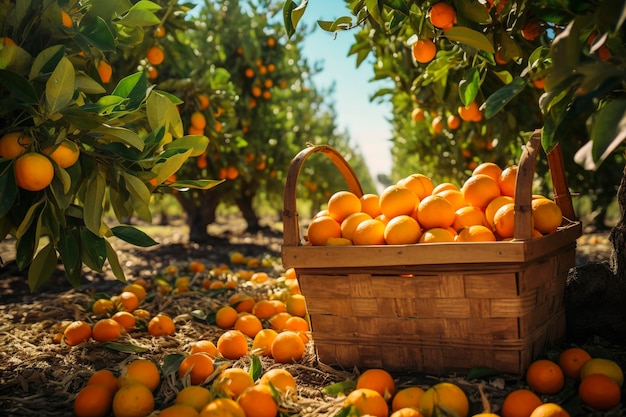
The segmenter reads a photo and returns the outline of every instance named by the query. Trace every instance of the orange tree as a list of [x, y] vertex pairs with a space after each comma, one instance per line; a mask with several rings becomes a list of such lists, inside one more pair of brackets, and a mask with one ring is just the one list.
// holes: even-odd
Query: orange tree
[[[274, 16], [281, 10], [271, 1], [259, 0], [243, 6], [236, 2], [205, 2], [200, 10], [189, 16], [191, 29], [172, 37], [166, 36], [160, 42], [170, 59], [160, 65], [156, 81], [159, 88], [169, 91], [185, 101], [181, 108], [181, 116], [187, 132], [197, 129], [211, 139], [206, 151], [185, 164], [179, 174], [188, 177], [218, 178], [224, 182], [218, 187], [175, 194], [185, 213], [192, 241], [201, 242], [208, 240], [207, 226], [215, 221], [218, 205], [236, 205], [247, 222], [248, 231], [259, 231], [259, 206], [263, 205], [277, 212], [282, 205], [284, 177], [291, 158], [308, 143], [329, 143], [351, 156], [365, 183], [372, 184], [358, 151], [350, 149], [347, 136], [337, 133], [334, 110], [327, 102], [327, 96], [317, 91], [308, 76], [312, 72], [301, 53], [302, 35], [287, 42], [283, 35], [282, 24]], [[342, 186], [336, 174], [323, 174], [328, 165], [324, 160], [313, 161], [303, 174], [302, 196], [321, 204], [326, 191]], [[208, 107], [199, 99], [202, 94], [208, 99]]]
[[[371, 57], [377, 79], [392, 79], [394, 88], [380, 90], [373, 98], [388, 98], [393, 104], [393, 139], [394, 177], [406, 175], [406, 170], [427, 172], [440, 180], [458, 182], [481, 161], [492, 161], [505, 166], [516, 161], [529, 131], [543, 126], [543, 146], [548, 151], [560, 141], [564, 150], [571, 185], [593, 199], [596, 208], [602, 211], [614, 197], [624, 162], [623, 152], [612, 152], [623, 147], [623, 130], [619, 126], [624, 113], [624, 101], [620, 93], [624, 88], [623, 1], [576, 2], [492, 0], [485, 1], [381, 1], [345, 2], [352, 14], [332, 21], [320, 21], [319, 26], [328, 31], [354, 30], [354, 42], [351, 49], [358, 66]], [[288, 33], [292, 34], [306, 6], [289, 0], [284, 3], [284, 22]], [[546, 175], [546, 165], [538, 167], [540, 175]], [[593, 177], [584, 169], [598, 169]]]
[[182, 102], [170, 93], [154, 88], [135, 56], [144, 57], [144, 37], [173, 15], [151, 1], [50, 1], [35, 0], [27, 2], [1, 1], [0, 6], [0, 208], [0, 228], [3, 239], [10, 235], [15, 239], [17, 267], [28, 270], [28, 284], [34, 291], [52, 275], [59, 260], [63, 263], [66, 277], [74, 285], [79, 285], [83, 265], [100, 272], [107, 260], [116, 277], [124, 280], [124, 273], [109, 239], [115, 237], [140, 246], [155, 245], [155, 241], [135, 227], [124, 224], [124, 219], [136, 215], [147, 221], [151, 220], [149, 204], [153, 191], [171, 186], [207, 189], [218, 181], [196, 179], [165, 184], [188, 158], [201, 154], [209, 142], [205, 135], [185, 135], [181, 118], [176, 107]]

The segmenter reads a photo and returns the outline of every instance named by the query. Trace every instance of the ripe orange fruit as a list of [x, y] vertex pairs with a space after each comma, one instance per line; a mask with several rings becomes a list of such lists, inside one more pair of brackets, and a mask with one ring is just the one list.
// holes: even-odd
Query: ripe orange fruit
[[[425, 417], [425, 416], [422, 412], [422, 411], [417, 408], [411, 407], [404, 407], [392, 412], [390, 416], [391, 417]], [[475, 416], [479, 416], [481, 415], [477, 415]]]
[[356, 213], [361, 211], [361, 200], [354, 193], [347, 191], [339, 191], [332, 195], [329, 200], [327, 209], [330, 216], [335, 220], [340, 223], [351, 214]]
[[76, 396], [73, 404], [74, 412], [77, 417], [103, 417], [109, 414], [112, 406], [113, 394], [108, 390], [106, 386], [97, 384], [88, 384], [79, 391]]
[[384, 233], [385, 225], [382, 221], [374, 219], [366, 219], [358, 224], [353, 233], [353, 238], [352, 240], [355, 245], [380, 245], [385, 244]]
[[111, 312], [115, 310], [115, 307], [113, 303], [110, 299], [100, 298], [95, 301], [92, 306], [92, 312], [97, 315], [100, 315]]
[[484, 213], [485, 217], [486, 225], [494, 229], [494, 218], [495, 214], [499, 208], [506, 204], [514, 203], [514, 199], [510, 196], [502, 195], [491, 200], [485, 209]]
[[279, 333], [274, 339], [271, 346], [271, 354], [275, 361], [279, 363], [290, 363], [301, 360], [303, 358], [305, 351], [305, 344], [301, 337], [294, 331], [285, 330]]
[[48, 155], [51, 159], [55, 161], [59, 167], [63, 168], [67, 168], [73, 165], [78, 161], [80, 154], [78, 147], [73, 141], [65, 140], [56, 147], [49, 147], [42, 150], [44, 154]]
[[190, 119], [190, 123], [193, 127], [197, 129], [202, 130], [205, 128], [207, 123], [206, 118], [202, 112], [198, 111], [191, 113]]
[[200, 412], [206, 405], [210, 403], [213, 398], [211, 391], [207, 388], [201, 386], [193, 385], [189, 385], [177, 393], [175, 400], [175, 404], [180, 404], [190, 406], [198, 412]]
[[274, 339], [278, 334], [277, 330], [265, 328], [258, 332], [253, 339], [252, 348], [253, 353], [263, 356], [271, 356], [271, 345]]
[[302, 317], [306, 316], [307, 313], [306, 300], [303, 294], [292, 294], [286, 299], [285, 304], [286, 312], [293, 316], [297, 316]]
[[437, 48], [433, 41], [429, 39], [419, 39], [412, 47], [412, 53], [415, 60], [420, 63], [427, 63], [433, 60], [436, 54]]
[[284, 393], [288, 393], [290, 392], [297, 393], [297, 385], [296, 381], [294, 377], [287, 369], [283, 368], [273, 368], [266, 371], [261, 377], [259, 383], [263, 384], [270, 385], [270, 384]]
[[225, 395], [233, 399], [237, 399], [241, 393], [250, 387], [256, 385], [250, 374], [241, 368], [235, 368], [231, 367], [224, 370], [218, 375], [213, 385], [213, 389], [217, 392]]
[[451, 203], [445, 198], [439, 195], [430, 195], [421, 200], [418, 206], [417, 217], [418, 222], [424, 229], [441, 228], [446, 228], [452, 225], [456, 217], [455, 209]]
[[61, 20], [62, 26], [69, 28], [71, 28], [73, 24], [72, 22], [72, 18], [70, 16], [65, 10], [61, 10], [60, 15], [61, 13]]
[[15, 158], [20, 155], [24, 154], [29, 148], [32, 142], [32, 138], [29, 136], [21, 132], [11, 132], [4, 135], [0, 139], [0, 157], [5, 158]]
[[481, 121], [483, 116], [477, 103], [474, 101], [467, 106], [468, 107], [462, 106], [458, 106], [458, 113], [462, 120], [467, 121], [473, 122], [477, 122]]
[[212, 341], [208, 340], [199, 340], [192, 343], [190, 349], [190, 354], [199, 353], [204, 353], [213, 358], [217, 357], [218, 353], [216, 345]]
[[464, 183], [461, 190], [463, 194], [465, 201], [471, 206], [477, 207], [482, 209], [486, 208], [490, 201], [501, 195], [497, 181], [488, 175], [482, 174], [477, 174], [469, 177]]
[[490, 229], [485, 226], [481, 225], [471, 225], [464, 228], [460, 231], [456, 240], [458, 242], [482, 242], [497, 241], [496, 237]]
[[498, 180], [498, 184], [500, 188], [502, 195], [514, 197], [515, 193], [515, 187], [517, 176], [518, 166], [515, 165], [504, 168]]
[[460, 126], [461, 121], [459, 117], [455, 115], [452, 114], [447, 117], [446, 121], [449, 129], [454, 130], [458, 129]]
[[492, 162], [485, 162], [480, 164], [473, 170], [471, 175], [485, 174], [493, 178], [497, 182], [501, 175], [502, 169], [496, 164]]
[[525, 378], [526, 382], [534, 392], [543, 395], [552, 395], [560, 392], [564, 385], [564, 374], [560, 367], [553, 361], [546, 359], [539, 359], [530, 364], [526, 371]]
[[276, 313], [276, 308], [274, 304], [269, 300], [264, 299], [256, 301], [256, 302], [252, 309], [252, 313], [257, 317], [262, 320], [268, 319]]
[[261, 384], [257, 384], [243, 391], [237, 400], [238, 403], [244, 411], [246, 417], [275, 417], [278, 413], [278, 405], [272, 394], [271, 388], [267, 385]]
[[200, 416], [203, 417], [247, 417], [244, 411], [239, 404], [235, 401], [229, 398], [217, 398], [205, 406], [202, 410]]
[[231, 329], [234, 325], [238, 317], [238, 313], [236, 309], [230, 305], [226, 305], [219, 308], [215, 316], [216, 325], [222, 329], [226, 330], [227, 329]]
[[159, 25], [154, 31], [154, 36], [157, 38], [161, 38], [165, 37], [166, 33], [166, 30], [164, 26], [163, 25]]
[[255, 299], [247, 294], [241, 293], [237, 293], [232, 296], [229, 300], [230, 305], [239, 313], [246, 312], [250, 314], [256, 303]]
[[199, 417], [200, 413], [192, 407], [187, 405], [181, 404], [174, 404], [160, 410], [158, 415], [161, 417]]
[[89, 378], [86, 385], [101, 385], [107, 388], [108, 391], [113, 395], [118, 389], [118, 379], [113, 373], [113, 372], [107, 369], [102, 369], [94, 372]]
[[420, 401], [420, 408], [426, 412], [426, 415], [433, 415], [434, 406], [444, 407], [453, 411], [457, 417], [467, 417], [469, 410], [469, 401], [463, 390], [455, 384], [447, 382], [439, 382], [426, 390]]
[[565, 376], [576, 380], [580, 379], [581, 368], [588, 360], [592, 359], [591, 355], [584, 349], [577, 347], [566, 348], [559, 356], [558, 363]]
[[442, 197], [449, 201], [452, 205], [455, 211], [463, 207], [467, 206], [467, 202], [466, 202], [462, 192], [458, 189], [452, 190], [454, 189], [449, 189], [443, 190], [437, 193], [433, 193], [433, 195], [437, 195]]
[[414, 121], [419, 122], [425, 119], [425, 111], [420, 108], [416, 108], [412, 110], [411, 117]]
[[532, 41], [536, 39], [541, 33], [541, 27], [538, 21], [532, 20], [526, 23], [523, 27], [521, 31], [522, 37], [528, 41]]
[[621, 403], [621, 388], [614, 380], [607, 376], [602, 374], [593, 374], [588, 376], [581, 381], [578, 389], [578, 393], [583, 403], [589, 407], [599, 411], [607, 411], [612, 409]]
[[[117, 322], [125, 332], [129, 332], [135, 327], [136, 323], [136, 319], [134, 315], [128, 312], [121, 311], [114, 314], [111, 319]], [[94, 339], [97, 340], [95, 336]], [[94, 328], [95, 331], [95, 325]]]
[[204, 353], [201, 352], [197, 353], [191, 354], [183, 359], [179, 366], [178, 375], [182, 379], [189, 374], [191, 385], [198, 385], [204, 382], [214, 371], [214, 366], [212, 358]]
[[547, 234], [555, 232], [562, 222], [563, 221], [562, 212], [559, 206], [552, 200], [545, 198], [532, 199], [532, 213], [533, 227], [543, 234]]
[[502, 417], [529, 417], [533, 410], [544, 402], [532, 391], [525, 389], [517, 389], [507, 394], [502, 404], [501, 409]]
[[454, 8], [451, 4], [443, 2], [438, 2], [433, 5], [430, 10], [429, 17], [432, 24], [436, 27], [440, 28], [444, 30], [451, 28], [454, 24], [456, 20], [456, 13]]
[[623, 372], [619, 365], [613, 360], [602, 358], [592, 358], [585, 363], [581, 369], [580, 375], [582, 380], [593, 374], [603, 374], [615, 380], [618, 385], [622, 387], [624, 380]]
[[54, 177], [54, 168], [49, 158], [41, 154], [34, 152], [27, 152], [15, 159], [14, 165], [14, 169], [17, 185], [23, 189], [33, 191], [39, 191], [47, 187], [52, 181]]
[[148, 323], [148, 332], [154, 337], [158, 337], [172, 335], [176, 330], [174, 321], [168, 316], [164, 314], [159, 314], [150, 319]]
[[384, 231], [384, 237], [386, 244], [391, 245], [413, 244], [418, 242], [421, 235], [421, 228], [417, 220], [410, 216], [404, 215], [393, 217], [386, 225]]
[[65, 328], [63, 336], [65, 341], [69, 346], [73, 346], [87, 341], [91, 338], [92, 332], [91, 326], [87, 323], [79, 320], [71, 323]]
[[341, 237], [347, 239], [352, 240], [355, 228], [363, 221], [373, 218], [369, 214], [362, 212], [358, 212], [351, 214], [342, 221], [340, 226], [341, 228]]
[[400, 215], [412, 215], [419, 202], [419, 197], [410, 189], [403, 185], [395, 184], [397, 185], [392, 185], [383, 190], [379, 198], [381, 213], [390, 219]]
[[151, 413], [154, 409], [154, 397], [152, 391], [144, 385], [137, 383], [133, 383], [121, 387], [114, 395], [112, 409], [115, 417], [144, 417]]
[[111, 342], [116, 340], [120, 337], [122, 332], [122, 328], [120, 324], [116, 321], [110, 318], [105, 318], [97, 321], [94, 325], [92, 331], [92, 335], [93, 339], [99, 342]]
[[443, 132], [443, 119], [441, 116], [437, 116], [432, 119], [431, 124], [432, 129], [434, 134], [439, 134]]
[[227, 359], [238, 359], [247, 354], [248, 352], [248, 342], [246, 336], [238, 330], [229, 330], [224, 333], [218, 338], [217, 347], [221, 356]]
[[415, 408], [419, 408], [421, 399], [425, 391], [419, 387], [416, 386], [404, 388], [398, 391], [393, 397], [391, 407], [392, 405], [392, 411], [397, 411], [397, 410], [409, 407]]
[[368, 388], [378, 392], [386, 400], [391, 399], [395, 394], [395, 382], [390, 373], [383, 369], [372, 368], [365, 371], [357, 378], [356, 385], [356, 389], [364, 388]]
[[454, 242], [455, 237], [450, 230], [442, 228], [433, 228], [424, 231], [420, 237], [418, 243], [435, 243], [450, 242]]
[[124, 367], [118, 380], [120, 387], [125, 385], [140, 384], [146, 386], [151, 391], [155, 391], [160, 383], [160, 373], [159, 369], [155, 363], [148, 359], [138, 359], [129, 363]]
[[462, 229], [470, 226], [477, 225], [486, 226], [487, 224], [485, 213], [481, 209], [474, 207], [470, 206], [467, 206], [456, 209], [454, 221], [452, 225], [453, 229], [458, 232]]
[[325, 245], [329, 238], [337, 238], [341, 237], [341, 224], [331, 217], [326, 215], [322, 215], [313, 219], [309, 225], [307, 231], [307, 239], [312, 245], [321, 246]]
[[545, 403], [540, 405], [531, 413], [530, 417], [570, 417], [569, 413], [559, 405], [555, 403]]
[[110, 82], [112, 78], [112, 69], [111, 65], [107, 62], [101, 59], [98, 63], [96, 70], [99, 76], [101, 81], [106, 84]]
[[368, 388], [362, 388], [360, 389], [356, 389], [349, 393], [345, 399], [343, 404], [343, 408], [352, 406], [356, 408], [360, 415], [371, 415], [377, 417], [388, 417], [389, 408], [387, 403], [383, 396], [376, 391]]
[[276, 314], [270, 318], [270, 325], [272, 329], [277, 331], [278, 332], [282, 331], [284, 328], [286, 322], [292, 315], [286, 312], [286, 311], [284, 312], [280, 312]]
[[420, 200], [428, 196], [429, 195], [433, 194], [434, 186], [431, 178], [423, 174], [416, 173], [408, 176], [398, 181], [397, 185], [406, 187], [414, 193], [418, 198]]
[[126, 285], [123, 289], [123, 292], [129, 291], [135, 294], [140, 302], [144, 300], [147, 294], [146, 289], [145, 287], [137, 283], [132, 283], [134, 284], [130, 284]]
[[299, 332], [306, 332], [310, 330], [309, 325], [307, 320], [302, 317], [297, 316], [293, 316], [286, 320], [284, 327], [284, 330], [289, 330]]
[[156, 45], [152, 45], [148, 50], [146, 54], [146, 58], [151, 65], [157, 65], [161, 64], [164, 60], [165, 56], [163, 49], [160, 46]]
[[361, 205], [361, 212], [365, 213], [369, 215], [373, 218], [381, 214], [379, 202], [379, 196], [376, 194], [367, 193], [360, 197]]
[[0, 37], [0, 45], [4, 46], [15, 45], [16, 45], [15, 41], [8, 37]]
[[254, 315], [250, 313], [246, 313], [239, 316], [234, 325], [233, 328], [241, 332], [250, 338], [254, 338], [259, 331], [263, 329], [263, 325], [259, 318]]
[[138, 307], [140, 302], [138, 296], [134, 292], [130, 291], [122, 291], [116, 300], [116, 305], [119, 310], [124, 311], [132, 312]]
[[446, 190], [455, 190], [459, 191], [459, 189], [455, 184], [448, 182], [443, 182], [438, 184], [438, 185], [434, 187], [431, 193], [432, 194], [434, 195]]

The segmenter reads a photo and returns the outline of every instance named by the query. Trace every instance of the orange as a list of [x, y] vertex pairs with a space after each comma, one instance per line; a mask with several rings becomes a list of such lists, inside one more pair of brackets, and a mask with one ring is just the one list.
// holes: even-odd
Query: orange
[[271, 388], [267, 385], [259, 384], [248, 388], [242, 392], [237, 401], [243, 410], [246, 417], [275, 417], [278, 413], [278, 405], [272, 394]]
[[183, 359], [179, 366], [178, 375], [181, 379], [188, 375], [189, 375], [190, 381], [192, 385], [198, 385], [204, 382], [214, 371], [214, 366], [212, 358], [204, 353], [201, 352], [197, 353], [191, 354]]
[[12, 39], [8, 37], [0, 37], [0, 45], [5, 46], [12, 45], [16, 45], [15, 41]]
[[165, 57], [163, 49], [160, 46], [156, 45], [152, 45], [148, 50], [146, 54], [146, 58], [151, 65], [157, 65], [161, 64], [164, 60]]
[[439, 195], [430, 195], [421, 200], [418, 206], [417, 217], [418, 222], [424, 229], [441, 228], [446, 228], [452, 225], [456, 217], [456, 214], [453, 205], [445, 198]]
[[454, 242], [455, 238], [451, 231], [444, 228], [433, 228], [424, 231], [420, 237], [418, 243], [433, 243], [450, 242]]
[[147, 293], [145, 287], [137, 283], [133, 283], [133, 284], [126, 285], [123, 289], [124, 292], [127, 291], [134, 293], [137, 297], [140, 302], [144, 300], [146, 297]]
[[581, 368], [588, 360], [592, 359], [591, 355], [584, 349], [577, 347], [566, 348], [559, 356], [558, 363], [565, 376], [576, 380], [580, 379]]
[[492, 162], [485, 162], [480, 164], [472, 171], [472, 175], [484, 174], [489, 176], [493, 178], [497, 182], [501, 175], [502, 169], [496, 164]]
[[294, 377], [287, 369], [283, 368], [273, 368], [266, 371], [260, 378], [259, 383], [269, 385], [271, 384], [274, 388], [280, 389], [283, 393], [297, 393], [297, 385], [296, 381]]
[[232, 367], [224, 370], [218, 375], [213, 384], [213, 388], [215, 392], [223, 394], [233, 399], [237, 399], [242, 392], [255, 384], [255, 383], [250, 374], [241, 368], [232, 368]]
[[237, 402], [229, 398], [217, 398], [205, 406], [202, 410], [200, 414], [201, 417], [246, 417], [245, 412]]
[[161, 38], [165, 37], [166, 33], [166, 30], [164, 26], [163, 25], [159, 25], [154, 31], [154, 36], [157, 38]]
[[158, 417], [199, 417], [200, 413], [192, 407], [187, 405], [181, 404], [173, 404], [159, 411]]
[[443, 131], [443, 120], [441, 116], [438, 116], [433, 118], [431, 122], [431, 126], [433, 130], [433, 133], [438, 134], [442, 133]]
[[269, 300], [263, 299], [256, 302], [252, 310], [252, 314], [253, 314], [257, 317], [262, 320], [268, 319], [276, 313], [276, 308], [274, 304]]
[[102, 299], [98, 299], [93, 303], [92, 308], [92, 312], [97, 315], [100, 315], [111, 312], [115, 310], [115, 307], [113, 303], [110, 299], [100, 298]]
[[20, 155], [26, 152], [30, 146], [32, 142], [32, 138], [29, 136], [20, 132], [11, 132], [6, 134], [0, 138], [0, 157], [5, 158], [15, 158]]
[[151, 413], [154, 409], [154, 396], [150, 389], [144, 385], [136, 383], [132, 383], [121, 387], [114, 396], [112, 408], [115, 417], [144, 417]]
[[104, 318], [106, 319], [101, 319], [94, 324], [92, 331], [92, 335], [93, 339], [99, 342], [111, 342], [116, 340], [120, 337], [122, 332], [122, 328], [120, 324], [116, 321], [110, 318]]
[[411, 407], [406, 407], [393, 411], [390, 417], [426, 417], [419, 409]]
[[452, 114], [447, 117], [446, 122], [448, 126], [449, 129], [454, 130], [458, 129], [460, 126], [461, 121], [459, 117], [455, 115]]
[[292, 315], [288, 313], [286, 311], [284, 312], [280, 312], [276, 314], [270, 318], [270, 325], [272, 329], [277, 331], [279, 332], [283, 330], [286, 322]]
[[379, 196], [376, 194], [367, 193], [360, 197], [361, 205], [361, 211], [369, 215], [373, 218], [381, 214], [379, 200]]
[[72, 19], [68, 13], [64, 10], [61, 10], [61, 22], [64, 27], [71, 28], [72, 26]]
[[621, 387], [624, 381], [624, 377], [623, 372], [619, 365], [613, 360], [602, 358], [593, 358], [589, 360], [582, 366], [580, 375], [582, 380], [583, 380], [590, 375], [595, 374], [603, 374], [615, 380], [617, 384]]
[[462, 192], [457, 189], [446, 189], [448, 190], [443, 190], [437, 193], [433, 193], [433, 195], [437, 195], [444, 198], [449, 201], [452, 205], [455, 211], [463, 207], [467, 206], [467, 202], [466, 202]]
[[39, 191], [47, 187], [52, 181], [54, 177], [54, 168], [49, 158], [41, 154], [34, 152], [27, 152], [17, 158], [14, 163], [14, 171], [17, 184], [20, 188], [31, 191]]
[[457, 417], [467, 417], [469, 410], [469, 402], [467, 397], [463, 390], [455, 384], [447, 382], [439, 382], [426, 390], [420, 401], [420, 407], [428, 416], [432, 415], [436, 407], [446, 408], [454, 412]]
[[482, 120], [482, 113], [479, 108], [478, 104], [474, 101], [467, 106], [468, 107], [462, 106], [458, 106], [458, 113], [462, 120], [466, 121], [479, 122]]
[[137, 359], [125, 366], [118, 380], [120, 386], [138, 383], [145, 386], [152, 391], [156, 390], [160, 383], [160, 373], [159, 369], [155, 363], [148, 359]]
[[178, 404], [190, 406], [198, 412], [200, 412], [206, 405], [210, 403], [213, 398], [211, 391], [207, 388], [195, 385], [191, 385], [182, 389], [176, 396], [175, 400], [175, 404]]
[[75, 415], [78, 417], [103, 417], [109, 414], [112, 406], [113, 394], [108, 390], [106, 386], [97, 384], [88, 384], [79, 391], [74, 399], [73, 407]]
[[415, 60], [419, 63], [427, 63], [433, 60], [436, 54], [437, 48], [433, 41], [429, 39], [421, 39], [412, 45], [412, 53]]
[[505, 204], [510, 203], [514, 203], [514, 198], [510, 196], [506, 195], [502, 195], [491, 200], [487, 206], [484, 211], [485, 215], [486, 224], [493, 229], [494, 225], [493, 224], [494, 217], [497, 210]]
[[531, 413], [530, 417], [570, 417], [569, 413], [559, 405], [555, 403], [545, 403], [540, 405]]
[[400, 215], [410, 215], [413, 213], [419, 202], [419, 197], [407, 187], [402, 185], [396, 184], [397, 185], [392, 185], [384, 189], [379, 198], [381, 213], [390, 219]]
[[583, 403], [589, 407], [599, 411], [607, 411], [612, 409], [621, 403], [621, 388], [614, 380], [607, 376], [602, 374], [593, 374], [588, 376], [581, 381], [578, 389], [578, 393]]
[[424, 198], [429, 195], [433, 194], [434, 186], [431, 178], [423, 174], [416, 173], [408, 176], [400, 180], [397, 184], [405, 187], [412, 191], [420, 200]]
[[67, 140], [63, 140], [56, 148], [52, 147], [49, 147], [42, 150], [44, 154], [48, 155], [51, 159], [55, 161], [59, 167], [64, 168], [64, 169], [72, 166], [78, 161], [80, 154], [78, 146], [74, 142]]
[[192, 344], [190, 350], [190, 354], [199, 353], [204, 353], [214, 358], [218, 356], [218, 351], [216, 345], [212, 341], [206, 340], [198, 340]]
[[335, 220], [340, 223], [351, 214], [361, 211], [361, 200], [354, 193], [347, 191], [339, 191], [332, 195], [329, 200], [327, 209], [330, 216]]
[[275, 361], [279, 363], [289, 363], [300, 360], [303, 358], [305, 351], [305, 344], [301, 337], [294, 331], [285, 330], [279, 333], [274, 339], [271, 346], [271, 354]]
[[240, 293], [236, 293], [238, 294], [233, 295], [229, 300], [230, 305], [235, 308], [238, 313], [246, 312], [251, 313], [252, 309], [253, 309], [256, 302], [254, 298], [246, 294]]
[[307, 320], [302, 317], [297, 316], [293, 316], [286, 320], [284, 327], [284, 330], [290, 330], [298, 332], [306, 332], [310, 330], [309, 325]]
[[121, 311], [114, 314], [111, 318], [117, 322], [124, 330], [125, 332], [129, 332], [135, 327], [136, 323], [136, 319], [134, 315], [128, 312]]
[[410, 407], [415, 408], [419, 408], [421, 399], [425, 391], [419, 387], [416, 386], [404, 388], [398, 391], [393, 397], [391, 405], [392, 407], [392, 411], [396, 411], [405, 408]]
[[257, 333], [253, 339], [252, 348], [253, 353], [264, 356], [271, 356], [271, 345], [274, 339], [278, 334], [277, 330], [271, 329], [263, 329]]
[[304, 295], [300, 294], [291, 294], [285, 302], [286, 312], [290, 314], [290, 315], [303, 317], [307, 314], [306, 301]]
[[391, 245], [412, 244], [417, 243], [421, 234], [421, 229], [418, 221], [412, 217], [405, 215], [401, 215], [393, 218], [386, 224], [384, 231], [384, 237], [386, 244]]
[[526, 23], [522, 28], [521, 33], [523, 38], [529, 41], [535, 40], [541, 33], [541, 27], [538, 21], [532, 20]]
[[87, 385], [101, 385], [107, 388], [108, 391], [113, 395], [118, 389], [118, 379], [113, 373], [113, 372], [107, 369], [100, 369], [102, 370], [95, 371], [90, 377], [87, 382]]
[[475, 207], [469, 206], [458, 208], [455, 213], [455, 218], [452, 226], [457, 232], [464, 228], [475, 225], [487, 226], [487, 222], [485, 217], [485, 213], [480, 209]]
[[501, 413], [502, 417], [529, 417], [533, 410], [544, 402], [532, 391], [525, 389], [517, 389], [507, 394], [501, 406]]
[[234, 325], [233, 328], [241, 332], [250, 338], [254, 338], [259, 331], [263, 329], [263, 325], [258, 317], [250, 313], [246, 313], [239, 316]]
[[485, 209], [491, 200], [501, 195], [497, 181], [488, 175], [484, 174], [477, 174], [469, 177], [464, 183], [461, 190], [465, 200], [469, 205], [483, 209]]
[[471, 225], [464, 228], [460, 231], [456, 240], [458, 242], [488, 242], [497, 240], [495, 236], [491, 230], [485, 226], [481, 225]]
[[118, 309], [120, 310], [132, 312], [138, 307], [140, 301], [138, 297], [134, 292], [130, 291], [124, 291], [118, 296], [116, 304]]
[[168, 316], [164, 314], [157, 314], [159, 315], [152, 317], [148, 323], [148, 332], [154, 337], [166, 336], [174, 334], [176, 330], [175, 325], [172, 319]]
[[238, 311], [233, 307], [229, 305], [220, 307], [216, 313], [215, 317], [216, 325], [222, 329], [226, 330], [227, 329], [231, 329], [234, 325], [238, 317]]
[[546, 359], [539, 359], [530, 364], [526, 371], [525, 378], [526, 382], [533, 391], [541, 395], [552, 395], [560, 392], [564, 385], [564, 374], [560, 367], [553, 361]]
[[248, 342], [246, 336], [238, 330], [229, 330], [224, 333], [218, 338], [217, 347], [221, 356], [227, 359], [238, 359], [247, 354], [248, 352]]
[[518, 166], [515, 165], [504, 168], [498, 180], [498, 184], [500, 188], [502, 195], [514, 197], [515, 193], [515, 183], [516, 185]]
[[434, 187], [431, 193], [432, 194], [434, 195], [446, 190], [457, 190], [458, 192], [459, 188], [454, 184], [449, 182], [443, 182]]
[[92, 331], [91, 326], [87, 323], [83, 321], [74, 321], [65, 328], [63, 338], [66, 344], [70, 346], [74, 346], [81, 343], [88, 341], [92, 335]]
[[374, 219], [368, 219], [361, 222], [354, 231], [352, 240], [355, 245], [380, 245], [385, 244], [384, 233], [385, 225], [382, 221]]
[[107, 62], [103, 60], [99, 60], [98, 64], [96, 69], [100, 78], [103, 83], [108, 83], [111, 81], [112, 75], [112, 69], [111, 65]]
[[514, 220], [515, 212], [514, 214], [515, 203], [506, 203], [501, 206], [494, 214], [493, 223], [494, 230], [501, 239], [505, 239], [514, 237]]
[[366, 213], [362, 212], [358, 212], [351, 214], [342, 221], [340, 226], [341, 228], [341, 236], [346, 239], [352, 240], [355, 228], [364, 220], [372, 219], [373, 217]]
[[341, 225], [336, 220], [329, 216], [323, 215], [313, 219], [309, 225], [307, 231], [307, 240], [313, 245], [320, 246], [325, 245], [329, 238], [337, 238], [341, 237]]
[[425, 111], [420, 108], [416, 108], [412, 110], [411, 117], [414, 121], [419, 122], [425, 119]]
[[199, 94], [197, 97], [200, 105], [200, 109], [203, 110], [207, 109], [209, 107], [210, 101], [207, 95], [203, 94]]
[[395, 393], [395, 382], [390, 373], [383, 369], [372, 368], [365, 371], [357, 378], [356, 385], [356, 389], [365, 388], [371, 389], [379, 393], [386, 400], [391, 399]]
[[563, 220], [562, 216], [562, 212], [559, 206], [552, 200], [545, 198], [532, 199], [532, 213], [533, 227], [543, 234], [554, 233], [561, 224]]
[[371, 415], [377, 417], [388, 417], [389, 408], [385, 399], [377, 391], [367, 388], [359, 388], [361, 389], [356, 389], [349, 393], [345, 399], [343, 405], [344, 408], [349, 407], [353, 407], [358, 411], [359, 415]]
[[190, 124], [196, 129], [197, 129], [201, 130], [205, 128], [207, 123], [206, 119], [203, 113], [199, 111], [198, 111], [191, 113], [190, 120]]
[[451, 28], [454, 24], [456, 20], [456, 13], [454, 8], [450, 3], [440, 2], [436, 3], [431, 7], [429, 15], [430, 20], [433, 26], [440, 28], [444, 30]]

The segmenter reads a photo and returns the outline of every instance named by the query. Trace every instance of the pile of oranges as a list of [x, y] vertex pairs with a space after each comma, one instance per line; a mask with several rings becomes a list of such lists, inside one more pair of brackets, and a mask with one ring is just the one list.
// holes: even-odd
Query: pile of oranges
[[[338, 191], [329, 198], [327, 208], [316, 213], [308, 227], [307, 234], [308, 243], [312, 245], [391, 245], [445, 242], [481, 242], [511, 240], [514, 236], [514, 201], [517, 166], [513, 165], [503, 169], [493, 163], [487, 162], [478, 165], [460, 188], [451, 183], [442, 183], [435, 186], [428, 176], [417, 173], [404, 178], [384, 190], [380, 195], [366, 194], [360, 197], [349, 191]], [[537, 237], [556, 232], [563, 220], [561, 209], [553, 200], [541, 195], [534, 195], [532, 202], [532, 236]]]

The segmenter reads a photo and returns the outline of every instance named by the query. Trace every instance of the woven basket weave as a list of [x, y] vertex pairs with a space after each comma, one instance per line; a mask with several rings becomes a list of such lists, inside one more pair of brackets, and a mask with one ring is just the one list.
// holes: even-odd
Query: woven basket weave
[[283, 220], [284, 224], [283, 265], [295, 269], [302, 292], [306, 297], [317, 355], [321, 362], [339, 367], [382, 368], [390, 371], [443, 373], [466, 372], [475, 367], [488, 367], [503, 372], [519, 374], [550, 344], [562, 340], [565, 331], [564, 288], [569, 269], [575, 265], [575, 242], [582, 232], [581, 222], [576, 221], [559, 148], [547, 154], [554, 190], [555, 200], [563, 212], [563, 222], [558, 231], [544, 237], [531, 239], [531, 212], [532, 184], [537, 156], [540, 149], [540, 130], [532, 135], [519, 162], [515, 198], [515, 232], [513, 241], [497, 242], [362, 246], [318, 246], [302, 245], [296, 207], [296, 187], [299, 174], [306, 159], [313, 154], [322, 153], [331, 160], [345, 179], [348, 189], [360, 197], [364, 193], [351, 167], [336, 150], [328, 146], [317, 146], [304, 149], [291, 161], [285, 185]]

